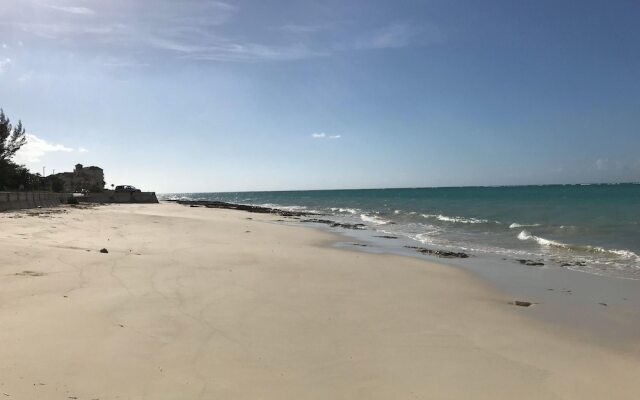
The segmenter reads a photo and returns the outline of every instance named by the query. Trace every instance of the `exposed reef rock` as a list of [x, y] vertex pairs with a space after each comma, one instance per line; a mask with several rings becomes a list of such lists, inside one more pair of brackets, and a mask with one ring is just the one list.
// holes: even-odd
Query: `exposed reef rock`
[[208, 208], [212, 208], [229, 209], [245, 211], [253, 213], [273, 214], [288, 217], [294, 217], [320, 215], [316, 213], [284, 210], [274, 208], [258, 206], [237, 204], [215, 201], [168, 200], [184, 205], [192, 207], [202, 206]]
[[579, 266], [585, 266], [587, 265], [586, 262], [580, 261], [571, 261], [569, 262], [562, 262], [561, 265], [562, 267]]
[[366, 225], [358, 223], [354, 224], [348, 223], [342, 223], [330, 220], [313, 218], [314, 219], [309, 219], [301, 220], [301, 222], [308, 223], [320, 223], [328, 225], [331, 227], [338, 227], [347, 229], [362, 230], [366, 229]]
[[420, 253], [435, 256], [442, 258], [467, 258], [470, 256], [466, 253], [462, 252], [455, 252], [443, 250], [434, 250], [421, 247], [411, 246], [404, 246], [407, 248], [413, 249]]
[[530, 266], [544, 266], [545, 264], [543, 262], [534, 260], [522, 259], [517, 259], [516, 262], [517, 260], [520, 264]]

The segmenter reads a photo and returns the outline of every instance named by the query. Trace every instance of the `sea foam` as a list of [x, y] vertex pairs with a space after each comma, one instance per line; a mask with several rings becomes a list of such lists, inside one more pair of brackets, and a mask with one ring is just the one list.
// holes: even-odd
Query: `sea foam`
[[485, 219], [471, 218], [457, 217], [453, 217], [440, 214], [420, 214], [425, 218], [432, 219], [436, 219], [440, 221], [447, 222], [457, 223], [470, 224], [489, 223], [490, 221]]
[[392, 221], [383, 219], [379, 217], [371, 215], [363, 214], [361, 214], [360, 217], [362, 221], [372, 223], [378, 225], [382, 225], [387, 224]]

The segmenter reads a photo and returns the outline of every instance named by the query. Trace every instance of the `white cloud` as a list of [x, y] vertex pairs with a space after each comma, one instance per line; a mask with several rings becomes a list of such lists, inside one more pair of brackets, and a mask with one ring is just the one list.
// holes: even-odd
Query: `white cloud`
[[[252, 11], [246, 9], [242, 18], [235, 18], [243, 11], [235, 4], [212, 0], [166, 0], [144, 1], [119, 0], [83, 2], [66, 2], [51, 0], [23, 0], [32, 6], [10, 8], [5, 18], [8, 22], [0, 25], [0, 38], [19, 32], [24, 40], [48, 41], [50, 46], [68, 50], [77, 57], [86, 53], [93, 59], [116, 57], [126, 59], [128, 64], [148, 66], [170, 58], [182, 63], [186, 60], [238, 62], [274, 62], [291, 61], [336, 55], [359, 50], [378, 49], [389, 49], [433, 42], [440, 35], [439, 30], [427, 24], [416, 25], [402, 21], [377, 27], [358, 23], [299, 21], [272, 24], [267, 20], [258, 23], [282, 33], [278, 35], [262, 35], [254, 22], [249, 21]], [[106, 63], [105, 67], [122, 66], [117, 63]], [[21, 46], [22, 42], [16, 42], [15, 47]], [[251, 22], [249, 29], [243, 29]]]
[[4, 60], [0, 60], [0, 73], [1, 73], [5, 72], [12, 62], [13, 61], [9, 58], [5, 58]]
[[341, 137], [341, 135], [327, 135], [326, 133], [322, 132], [320, 133], [313, 133], [311, 136], [312, 138], [317, 139], [340, 139]]
[[70, 7], [58, 6], [50, 5], [46, 7], [48, 7], [55, 10], [78, 15], [93, 15], [96, 13], [93, 10], [85, 7]]
[[72, 149], [60, 144], [53, 144], [32, 134], [26, 134], [27, 143], [17, 152], [15, 158], [18, 163], [28, 163], [39, 162], [44, 155], [53, 152], [73, 152], [73, 149]]
[[307, 25], [291, 24], [287, 24], [274, 28], [277, 30], [284, 32], [296, 34], [312, 33], [323, 29], [323, 27], [318, 25]]
[[2, 43], [2, 48], [5, 49], [9, 49], [9, 47], [6, 43]]
[[86, 148], [82, 147], [78, 147], [77, 151], [80, 153], [85, 153], [89, 151]]
[[376, 30], [371, 32], [366, 36], [360, 38], [354, 45], [354, 49], [390, 49], [407, 47], [413, 45], [428, 45], [437, 43], [441, 43], [444, 39], [444, 35], [440, 28], [435, 25], [426, 23], [419, 26], [409, 24], [395, 23]]

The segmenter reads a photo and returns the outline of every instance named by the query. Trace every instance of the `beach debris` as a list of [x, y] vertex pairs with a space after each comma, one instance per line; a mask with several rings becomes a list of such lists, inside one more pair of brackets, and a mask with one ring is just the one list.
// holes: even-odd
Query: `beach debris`
[[456, 252], [444, 250], [434, 250], [421, 247], [413, 246], [403, 246], [406, 248], [413, 249], [420, 253], [434, 256], [442, 258], [467, 258], [470, 256], [466, 253], [462, 252]]
[[20, 276], [31, 276], [35, 277], [47, 275], [45, 273], [36, 271], [24, 270], [24, 271], [16, 273], [15, 275]]
[[544, 266], [545, 264], [540, 260], [536, 260], [520, 259], [515, 260], [518, 261], [520, 264], [530, 266]]
[[398, 239], [398, 237], [397, 236], [385, 235], [377, 235], [379, 236], [375, 236], [373, 237], [388, 239]]
[[105, 248], [102, 248], [100, 251], [100, 253], [107, 254], [108, 252], [109, 251]]
[[509, 303], [516, 306], [525, 307], [529, 307], [537, 303], [526, 301], [519, 300], [515, 300]]
[[245, 233], [250, 233], [251, 231], [250, 230], [246, 230]]
[[201, 205], [191, 204], [190, 207], [193, 208], [199, 208], [200, 206]]

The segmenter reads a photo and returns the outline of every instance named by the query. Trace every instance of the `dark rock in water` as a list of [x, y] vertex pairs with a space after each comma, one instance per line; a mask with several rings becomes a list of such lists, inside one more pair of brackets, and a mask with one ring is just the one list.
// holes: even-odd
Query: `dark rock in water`
[[376, 236], [374, 237], [389, 239], [398, 239], [398, 237], [397, 236], [383, 235], [378, 235], [380, 236]]
[[359, 224], [341, 223], [335, 222], [330, 225], [332, 227], [338, 227], [348, 229], [360, 230], [364, 230], [366, 229], [366, 225], [357, 223]]
[[404, 246], [407, 248], [413, 249], [423, 254], [431, 255], [443, 258], [467, 258], [470, 256], [466, 253], [460, 252], [455, 252], [443, 250], [434, 250], [420, 247], [412, 246]]
[[318, 215], [317, 213], [293, 211], [283, 210], [274, 208], [258, 206], [238, 204], [216, 201], [198, 201], [176, 200], [169, 200], [183, 205], [194, 206], [203, 206], [207, 208], [212, 208], [229, 209], [245, 211], [253, 213], [275, 214], [277, 215], [291, 217]]
[[579, 266], [586, 266], [586, 262], [580, 261], [574, 261], [570, 262], [562, 262], [561, 265], [562, 267]]
[[531, 266], [544, 266], [544, 263], [540, 261], [529, 260], [525, 259], [518, 259], [517, 261], [524, 265]]
[[329, 225], [334, 223], [336, 222], [331, 220], [319, 219], [316, 218], [312, 219], [307, 219], [301, 220], [301, 222], [306, 223], [318, 223], [327, 224]]
[[354, 246], [364, 247], [368, 247], [368, 245], [367, 244], [355, 243], [350, 243]]
[[605, 307], [609, 306], [608, 305], [608, 304], [603, 302], [601, 302], [597, 304], [604, 306]]
[[104, 254], [108, 253], [108, 250], [106, 248], [102, 248], [100, 251], [100, 253], [104, 253]]
[[523, 307], [529, 307], [536, 303], [526, 301], [516, 300], [510, 303], [510, 304]]
[[301, 222], [308, 223], [320, 223], [328, 225], [331, 227], [338, 227], [348, 229], [362, 230], [366, 229], [366, 225], [360, 224], [342, 223], [330, 220], [313, 218], [314, 219], [307, 219], [301, 220]]

